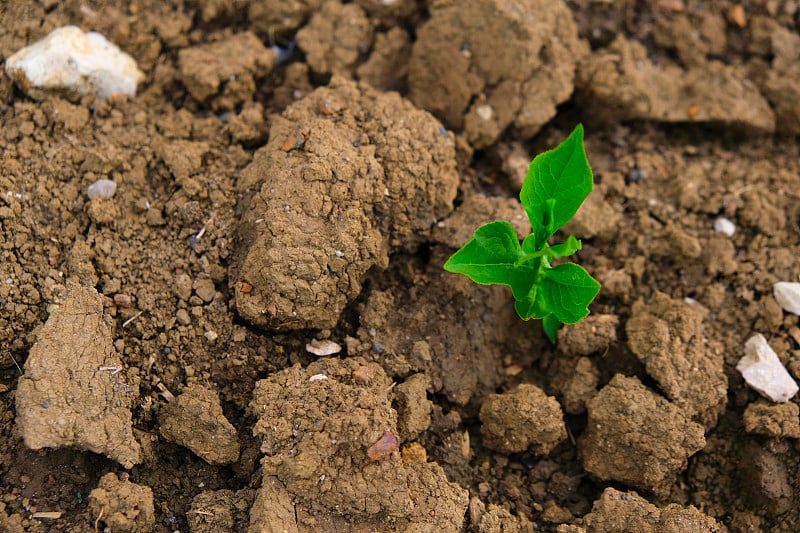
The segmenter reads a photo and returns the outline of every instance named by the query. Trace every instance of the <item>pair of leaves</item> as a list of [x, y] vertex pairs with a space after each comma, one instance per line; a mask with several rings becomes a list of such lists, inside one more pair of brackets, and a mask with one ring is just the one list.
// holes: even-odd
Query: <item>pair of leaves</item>
[[532, 233], [520, 243], [513, 227], [506, 221], [495, 221], [479, 227], [470, 241], [448, 259], [445, 270], [466, 275], [478, 284], [500, 284], [509, 286], [516, 301], [514, 307], [522, 319], [542, 319], [546, 334], [554, 343], [560, 323], [577, 323], [588, 315], [588, 306], [598, 293], [601, 286], [584, 268], [573, 263], [563, 263], [551, 268], [551, 260], [571, 255], [581, 248], [581, 242], [571, 234], [564, 243], [550, 246], [547, 242], [553, 234], [572, 218], [592, 189], [593, 178], [583, 144], [583, 128], [579, 124], [569, 137], [556, 148], [538, 155], [531, 164], [519, 196], [531, 222]]

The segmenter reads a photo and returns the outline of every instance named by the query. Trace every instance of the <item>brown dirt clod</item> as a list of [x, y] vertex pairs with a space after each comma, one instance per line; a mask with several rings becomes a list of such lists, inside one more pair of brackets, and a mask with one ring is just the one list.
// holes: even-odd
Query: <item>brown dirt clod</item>
[[586, 412], [586, 403], [596, 394], [598, 385], [600, 380], [599, 371], [593, 360], [587, 357], [571, 358], [564, 357], [558, 360], [554, 366], [555, 374], [551, 382], [551, 387], [560, 399], [565, 412], [571, 414], [580, 414]]
[[485, 445], [489, 448], [504, 453], [518, 453], [529, 449], [536, 455], [547, 455], [557, 445], [567, 437], [561, 406], [555, 398], [549, 397], [539, 388], [530, 384], [522, 384], [512, 391], [501, 394], [492, 394], [485, 398], [480, 410], [481, 430]]
[[[448, 127], [464, 131], [469, 142], [476, 148], [484, 148], [492, 144], [512, 123], [523, 137], [531, 137], [555, 115], [557, 105], [568, 99], [572, 93], [576, 62], [589, 51], [586, 43], [578, 39], [577, 30], [571, 14], [563, 3], [544, 0], [516, 0], [466, 1], [438, 0], [431, 4], [430, 17], [418, 30], [409, 65], [409, 96], [416, 104], [440, 117]], [[496, 39], [502, 34], [503, 53], [499, 54]]]
[[714, 426], [719, 415], [723, 411], [727, 401], [727, 379], [723, 371], [723, 356], [718, 346], [710, 345], [705, 338], [703, 331], [703, 313], [691, 304], [674, 300], [661, 293], [656, 293], [649, 305], [640, 300], [634, 304], [631, 317], [626, 326], [629, 347], [645, 365], [648, 374], [656, 380], [669, 398], [684, 410], [687, 415], [697, 420], [709, 428]]
[[[253, 434], [262, 439], [265, 480], [251, 514], [251, 530], [270, 502], [281, 501], [281, 508], [290, 506], [285, 518], [299, 531], [314, 531], [306, 520], [313, 516], [314, 523], [329, 523], [334, 530], [353, 531], [369, 526], [381, 531], [434, 528], [445, 532], [461, 527], [467, 504], [467, 492], [449, 483], [436, 463], [404, 462], [397, 451], [397, 415], [390, 405], [388, 378], [374, 363], [375, 375], [369, 384], [358, 383], [352, 374], [365, 362], [349, 358], [344, 360], [328, 359], [313, 363], [306, 369], [294, 366], [257, 383], [250, 408], [258, 418]], [[387, 445], [370, 456], [367, 450], [377, 442]]]
[[[493, 392], [505, 377], [502, 367], [502, 353], [523, 353], [529, 360], [534, 360], [539, 353], [534, 344], [536, 324], [522, 322], [514, 313], [513, 306], [509, 305], [509, 294], [505, 288], [476, 286], [464, 277], [444, 272], [441, 266], [449, 249], [437, 248], [426, 270], [416, 275], [425, 275], [423, 289], [404, 294], [389, 290], [377, 290], [369, 294], [361, 314], [361, 326], [358, 332], [359, 343], [350, 352], [376, 361], [392, 376], [403, 378], [413, 373], [423, 372], [428, 375], [434, 393], [442, 392], [451, 402], [465, 406], [471, 398]], [[484, 327], [476, 328], [474, 323], [487, 319]], [[418, 332], [411, 337], [409, 331]]]
[[555, 115], [556, 107], [572, 94], [576, 63], [588, 50], [585, 42], [579, 40], [574, 20], [563, 3], [538, 0], [513, 1], [505, 0], [455, 2], [451, 0], [439, 0], [431, 5], [431, 18], [419, 28], [410, 59], [408, 81], [411, 100], [440, 117], [448, 127], [464, 131], [469, 142], [476, 148], [484, 148], [496, 141], [506, 128], [513, 124], [522, 137], [531, 137]]
[[25, 373], [19, 380], [16, 396], [17, 423], [27, 447], [35, 449], [69, 446], [104, 454], [128, 469], [141, 462], [141, 447], [133, 436], [131, 406], [138, 393], [136, 382], [130, 381], [112, 343], [112, 332], [104, 316], [102, 298], [94, 289], [81, 286], [78, 282], [70, 279], [63, 303], [51, 316], [42, 328], [25, 364]]
[[433, 403], [427, 397], [427, 390], [430, 385], [430, 379], [424, 374], [414, 374], [398, 385], [394, 389], [397, 402], [398, 420], [398, 429], [406, 440], [413, 440], [430, 426]]
[[173, 401], [166, 404], [161, 410], [159, 431], [163, 438], [170, 442], [185, 446], [204, 460], [211, 464], [225, 464], [237, 461], [240, 449], [236, 430], [224, 417], [217, 392], [200, 385], [193, 385], [185, 388]]
[[247, 521], [246, 511], [252, 500], [252, 490], [239, 491], [235, 493], [231, 490], [223, 489], [224, 490], [205, 491], [195, 496], [192, 500], [191, 506], [187, 513], [187, 517], [191, 533], [233, 533], [237, 531], [244, 531]]
[[[428, 234], [432, 225], [451, 210], [458, 180], [453, 140], [429, 114], [418, 110], [395, 93], [378, 93], [370, 87], [335, 78], [330, 84], [294, 104], [272, 122], [270, 142], [257, 152], [251, 165], [244, 171], [238, 187], [255, 190], [242, 218], [242, 253], [232, 277], [239, 314], [255, 325], [284, 329], [333, 327], [346, 304], [359, 294], [363, 278], [370, 267], [387, 267], [389, 250], [418, 242]], [[278, 148], [297, 127], [309, 133], [302, 149], [287, 152]], [[239, 280], [246, 280], [254, 289], [248, 293], [242, 293]], [[320, 112], [320, 102], [330, 103], [335, 113]]]
[[226, 38], [220, 41], [180, 50], [178, 64], [182, 81], [192, 97], [202, 104], [219, 94], [212, 102], [213, 108], [230, 110], [243, 101], [250, 100], [255, 89], [255, 80], [267, 76], [274, 66], [276, 55], [274, 51], [265, 47], [253, 32], [244, 32]]
[[743, 419], [744, 425], [747, 432], [778, 438], [800, 438], [800, 407], [795, 403], [790, 402], [777, 404], [767, 402], [762, 399], [748, 405], [744, 412]]
[[593, 505], [592, 512], [585, 516], [582, 521], [587, 532], [596, 533], [718, 533], [725, 531], [722, 525], [693, 506], [685, 507], [674, 503], [662, 508], [656, 507], [633, 491], [622, 492], [613, 488], [607, 488]]
[[559, 349], [568, 355], [589, 355], [607, 350], [617, 339], [616, 329], [619, 323], [619, 319], [616, 315], [600, 314], [591, 314], [584, 320], [576, 324], [565, 325], [558, 331], [558, 343]]
[[106, 524], [112, 531], [124, 533], [134, 533], [142, 531], [151, 531], [155, 523], [155, 513], [153, 499], [153, 493], [150, 487], [129, 482], [124, 474], [120, 480], [115, 473], [107, 473], [100, 480], [97, 488], [93, 489], [89, 495], [89, 508], [95, 520]]
[[584, 107], [591, 110], [595, 119], [623, 121], [632, 119], [657, 120], [664, 122], [693, 122], [726, 124], [756, 134], [768, 134], [775, 131], [775, 115], [767, 101], [752, 83], [747, 83], [737, 67], [725, 65], [718, 61], [710, 61], [684, 71], [681, 67], [664, 60], [658, 67], [649, 60], [646, 49], [641, 43], [619, 36], [611, 45], [588, 56], [577, 70], [579, 74], [577, 97]]
[[308, 24], [297, 33], [297, 45], [305, 52], [308, 65], [318, 74], [336, 74], [349, 77], [361, 57], [372, 45], [373, 31], [370, 21], [365, 12], [355, 3], [342, 4], [337, 0], [324, 2], [321, 9], [312, 16]]
[[637, 378], [627, 377], [618, 374], [595, 396], [587, 404], [588, 418], [586, 431], [578, 441], [585, 469], [601, 479], [619, 481], [660, 495], [668, 489], [677, 473], [685, 469], [688, 463], [688, 457], [704, 447], [705, 443], [703, 428], [689, 419], [682, 409], [648, 389]]

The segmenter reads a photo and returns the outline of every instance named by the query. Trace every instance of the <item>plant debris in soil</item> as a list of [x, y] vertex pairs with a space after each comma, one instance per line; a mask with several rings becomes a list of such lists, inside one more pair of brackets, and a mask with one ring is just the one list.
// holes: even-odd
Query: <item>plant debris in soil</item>
[[[775, 295], [774, 286], [800, 277], [800, 11], [796, 2], [525, 0], [350, 1], [195, 0], [77, 1], [18, 0], [0, 6], [0, 382], [0, 530], [9, 532], [82, 531], [512, 531], [749, 531], [800, 531], [800, 410], [796, 396], [776, 404], [748, 386], [737, 368], [748, 340], [762, 334], [791, 380], [800, 379], [800, 321]], [[531, 229], [517, 195], [532, 155], [556, 145], [579, 121], [585, 125], [586, 151], [595, 175], [594, 191], [558, 238], [573, 234], [584, 242], [576, 260], [603, 284], [586, 321], [561, 328], [554, 346], [536, 323], [520, 321], [507, 288], [479, 286], [443, 270], [444, 261], [484, 222], [509, 219], [521, 236]], [[143, 75], [134, 95], [99, 96], [73, 89], [34, 91], [4, 71], [6, 59], [65, 25], [100, 33], [132, 58]]]

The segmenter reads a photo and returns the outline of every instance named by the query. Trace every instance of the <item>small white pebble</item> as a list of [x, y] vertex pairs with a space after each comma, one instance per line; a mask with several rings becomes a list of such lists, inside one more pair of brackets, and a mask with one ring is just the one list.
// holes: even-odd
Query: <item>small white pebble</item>
[[800, 316], [800, 283], [794, 282], [776, 282], [773, 287], [773, 292], [775, 299], [782, 308], [787, 311]]
[[98, 179], [87, 188], [87, 194], [90, 199], [97, 197], [102, 198], [109, 198], [113, 197], [116, 191], [117, 187], [116, 183], [114, 181], [106, 179]]
[[321, 357], [336, 354], [342, 351], [342, 347], [338, 344], [329, 340], [316, 340], [316, 339], [305, 345], [308, 352]]
[[713, 225], [713, 229], [718, 232], [722, 233], [729, 237], [731, 237], [735, 234], [736, 226], [733, 222], [728, 219], [724, 217], [719, 217], [714, 221]]
[[781, 362], [777, 355], [767, 342], [763, 335], [757, 334], [749, 339], [745, 344], [745, 354], [738, 363], [736, 368], [742, 375], [748, 385], [774, 402], [785, 402], [792, 398], [798, 391], [798, 386]]
[[209, 330], [204, 333], [205, 338], [210, 342], [214, 342], [218, 338], [218, 334], [214, 331], [213, 330]]
[[478, 117], [485, 121], [488, 121], [492, 119], [494, 113], [492, 107], [489, 105], [480, 105], [476, 110]]
[[309, 382], [313, 382], [317, 381], [328, 380], [327, 376], [323, 374], [315, 374], [309, 378]]
[[335, 256], [340, 258], [344, 256], [344, 252], [340, 250], [335, 250]]

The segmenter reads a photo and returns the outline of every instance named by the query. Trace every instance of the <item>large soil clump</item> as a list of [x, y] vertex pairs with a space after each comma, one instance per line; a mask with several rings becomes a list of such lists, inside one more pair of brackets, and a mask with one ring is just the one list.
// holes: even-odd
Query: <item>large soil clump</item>
[[436, 221], [451, 211], [458, 183], [453, 137], [430, 115], [394, 93], [379, 93], [369, 87], [334, 78], [330, 86], [318, 89], [274, 119], [268, 144], [257, 152], [252, 163], [244, 171], [238, 187], [243, 191], [253, 190], [242, 217], [242, 252], [238, 270], [233, 276], [238, 312], [252, 324], [282, 329], [323, 328], [335, 325], [342, 310], [360, 291], [365, 273], [374, 266], [387, 267], [389, 249], [421, 243]]
[[[577, 61], [589, 52], [587, 44], [579, 39], [575, 23], [569, 10], [562, 1], [542, 0], [471, 0], [465, 1], [440, 0], [432, 2], [430, 20], [420, 26], [409, 63], [409, 96], [415, 103], [439, 116], [448, 127], [463, 131], [468, 141], [477, 148], [484, 148], [494, 143], [508, 126], [513, 125], [523, 137], [531, 137], [556, 114], [556, 106], [571, 97]], [[503, 44], [498, 45], [497, 36], [502, 36]]]
[[351, 359], [327, 359], [312, 364], [306, 369], [294, 366], [257, 383], [251, 407], [258, 419], [253, 432], [261, 439], [265, 480], [251, 512], [251, 531], [263, 531], [261, 524], [272, 524], [295, 531], [331, 531], [459, 531], [462, 526], [468, 499], [466, 490], [448, 481], [440, 465], [400, 455], [399, 445], [406, 437], [398, 434], [398, 414], [391, 406], [391, 381], [377, 364]]
[[65, 300], [43, 326], [25, 364], [25, 374], [19, 380], [16, 399], [17, 421], [27, 447], [35, 449], [69, 446], [104, 454], [129, 469], [141, 461], [141, 447], [133, 436], [131, 406], [138, 393], [138, 387], [129, 384], [121, 362], [112, 343], [112, 332], [103, 315], [102, 298], [95, 289], [84, 287], [71, 279]]

